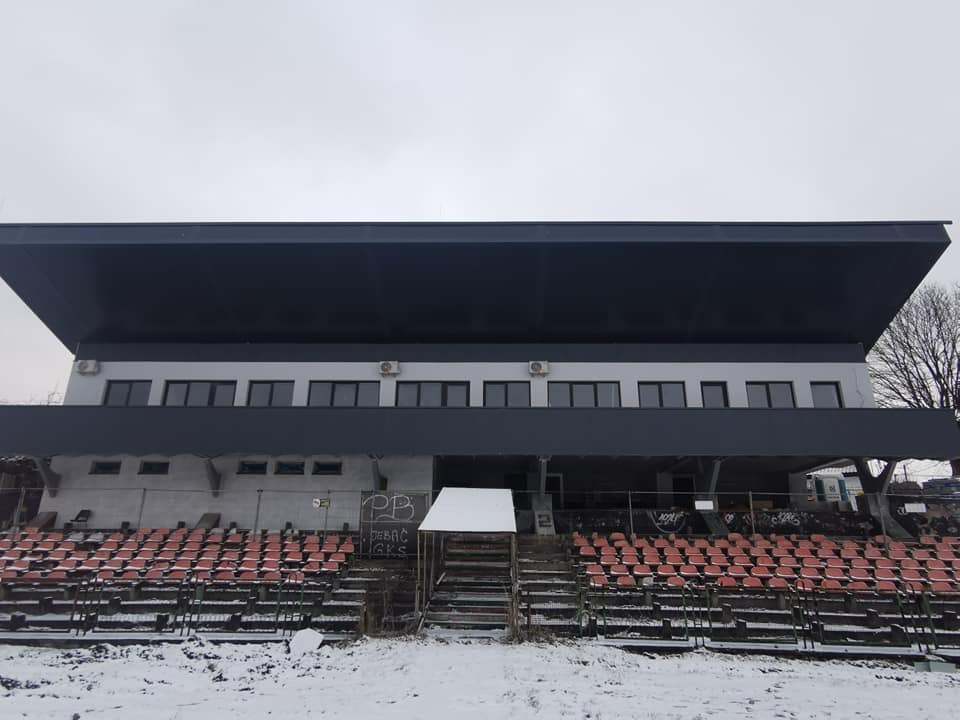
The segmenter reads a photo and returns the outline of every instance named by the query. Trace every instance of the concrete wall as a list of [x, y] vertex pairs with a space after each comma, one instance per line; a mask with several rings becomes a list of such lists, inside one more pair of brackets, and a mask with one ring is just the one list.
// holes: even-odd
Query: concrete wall
[[551, 363], [549, 376], [531, 378], [525, 362], [456, 363], [402, 362], [400, 377], [380, 377], [377, 362], [104, 362], [98, 375], [72, 374], [65, 395], [65, 404], [101, 405], [108, 380], [152, 380], [149, 405], [161, 405], [166, 380], [237, 380], [236, 405], [246, 405], [249, 382], [257, 380], [291, 380], [295, 381], [293, 405], [306, 405], [310, 380], [380, 381], [380, 406], [395, 406], [397, 381], [470, 381], [470, 406], [482, 406], [484, 381], [530, 381], [532, 406], [547, 406], [548, 381], [616, 381], [620, 383], [622, 407], [639, 407], [637, 383], [641, 381], [684, 381], [688, 407], [702, 406], [700, 383], [704, 381], [726, 381], [730, 407], [747, 407], [746, 381], [792, 381], [798, 407], [813, 407], [810, 382], [828, 381], [839, 382], [845, 408], [875, 407], [873, 391], [865, 363], [802, 362], [792, 363], [720, 363], [698, 362], [650, 363], [595, 363], [565, 362]]
[[[62, 478], [60, 491], [52, 498], [48, 491], [43, 494], [40, 511], [57, 511], [57, 526], [69, 521], [83, 508], [94, 511], [89, 527], [115, 528], [125, 521], [145, 527], [172, 527], [182, 520], [192, 527], [206, 512], [220, 512], [222, 526], [234, 522], [245, 528], [281, 528], [288, 522], [299, 528], [319, 528], [323, 525], [325, 512], [313, 508], [313, 499], [330, 497], [331, 504], [326, 520], [328, 527], [340, 529], [347, 522], [354, 531], [358, 526], [361, 491], [376, 489], [371, 459], [364, 456], [318, 456], [271, 458], [260, 456], [228, 456], [212, 459], [222, 478], [219, 496], [213, 497], [202, 457], [179, 455], [171, 458], [119, 456], [111, 457], [95, 456], [53, 457], [51, 466]], [[430, 493], [433, 481], [433, 458], [429, 456], [387, 457], [379, 460], [380, 472], [387, 479], [387, 490]], [[276, 460], [305, 460], [306, 474], [299, 476], [275, 475]], [[342, 476], [314, 476], [309, 473], [314, 461], [342, 461]], [[237, 470], [240, 459], [268, 461], [268, 475], [238, 475]], [[90, 475], [93, 460], [118, 460], [122, 462], [120, 475]], [[140, 475], [141, 460], [170, 460], [169, 475]]]

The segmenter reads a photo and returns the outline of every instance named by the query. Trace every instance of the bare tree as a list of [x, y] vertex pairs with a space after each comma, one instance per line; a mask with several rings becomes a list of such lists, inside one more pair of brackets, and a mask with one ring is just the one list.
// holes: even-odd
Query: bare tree
[[[887, 407], [936, 408], [951, 408], [960, 426], [960, 282], [948, 287], [937, 284], [927, 284], [916, 291], [903, 307], [872, 350], [869, 357], [871, 373], [879, 405]], [[960, 475], [960, 460], [954, 459], [951, 463], [953, 475]]]

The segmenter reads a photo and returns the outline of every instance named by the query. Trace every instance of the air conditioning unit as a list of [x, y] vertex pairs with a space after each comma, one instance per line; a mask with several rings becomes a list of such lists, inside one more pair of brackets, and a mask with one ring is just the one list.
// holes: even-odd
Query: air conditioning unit
[[382, 376], [395, 376], [400, 374], [400, 362], [388, 360], [379, 362], [379, 371]]
[[95, 375], [99, 373], [100, 369], [100, 363], [96, 360], [77, 360], [75, 363], [76, 372], [81, 375]]
[[545, 376], [549, 374], [549, 361], [529, 361], [528, 366], [529, 374], [533, 376]]

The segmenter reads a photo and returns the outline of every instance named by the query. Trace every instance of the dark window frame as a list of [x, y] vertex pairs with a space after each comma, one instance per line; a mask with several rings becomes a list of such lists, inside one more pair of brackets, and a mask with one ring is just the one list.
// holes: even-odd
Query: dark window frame
[[[343, 465], [342, 461], [314, 461], [312, 467], [311, 475], [322, 476], [339, 476], [343, 474]], [[321, 468], [329, 468], [329, 471], [321, 471]]]
[[[641, 409], [686, 409], [688, 406], [686, 388], [686, 383], [683, 381], [672, 380], [668, 381], [655, 381], [643, 380], [637, 382], [638, 392], [638, 404]], [[680, 385], [682, 393], [682, 405], [678, 407], [672, 407], [667, 408], [664, 404], [664, 399], [663, 386], [668, 384], [671, 385]], [[640, 385], [656, 386], [658, 394], [658, 405], [654, 408], [645, 408], [640, 402]]]
[[845, 407], [842, 394], [841, 383], [838, 381], [810, 381], [811, 393], [811, 399], [814, 408], [833, 409], [833, 406], [828, 407], [816, 405], [816, 397], [814, 393], [814, 386], [830, 386], [834, 389], [837, 401], [837, 405], [836, 408], [841, 409]]
[[722, 390], [723, 398], [723, 403], [722, 408], [730, 408], [728, 387], [726, 381], [701, 381], [700, 385], [701, 391], [701, 401], [702, 407], [706, 408], [707, 406], [704, 399], [704, 387], [718, 387]]
[[[620, 380], [604, 380], [602, 381], [552, 381], [548, 382], [548, 407], [562, 407], [583, 409], [583, 406], [577, 406], [574, 402], [573, 387], [579, 385], [591, 385], [593, 390], [594, 402], [593, 406], [586, 406], [587, 408], [602, 409], [609, 409], [622, 408], [622, 392]], [[570, 404], [567, 406], [556, 406], [550, 405], [550, 386], [567, 385], [569, 388]], [[599, 394], [598, 389], [600, 385], [612, 385], [616, 387], [616, 404], [611, 407], [599, 405]]]
[[[149, 405], [149, 397], [152, 390], [152, 380], [126, 380], [121, 379], [117, 380], [108, 380], [105, 386], [102, 402], [102, 406], [113, 407], [144, 407]], [[142, 404], [130, 405], [130, 396], [134, 384], [145, 384], [147, 387], [147, 394], [146, 401]], [[121, 385], [127, 385], [125, 399], [122, 404], [113, 405], [108, 403], [112, 388]]]
[[[169, 475], [170, 463], [169, 461], [164, 461], [142, 460], [138, 470], [138, 475]], [[153, 466], [152, 468], [148, 468], [148, 466]]]
[[[495, 380], [491, 381], [484, 381], [483, 386], [483, 407], [510, 408], [527, 408], [532, 407], [532, 390], [530, 381], [500, 381]], [[509, 391], [509, 385], [522, 385], [526, 387], [527, 393], [527, 405], [510, 405], [509, 400], [510, 396]], [[488, 404], [488, 388], [492, 385], [499, 385], [504, 387], [504, 406], [497, 405], [493, 406]]]
[[120, 475], [122, 471], [122, 461], [118, 460], [93, 460], [88, 475], [102, 475], [113, 476]]
[[[166, 380], [164, 390], [162, 401], [162, 406], [173, 407], [230, 407], [235, 406], [236, 400], [236, 393], [238, 384], [236, 380], [177, 380]], [[187, 404], [190, 396], [191, 384], [208, 383], [210, 386], [206, 405], [194, 405], [192, 406]], [[233, 397], [230, 405], [217, 406], [212, 402], [216, 395], [216, 390], [218, 386], [225, 386], [229, 385], [233, 387]], [[171, 385], [186, 385], [186, 391], [184, 395], [184, 405], [168, 405], [168, 401]]]
[[[245, 460], [241, 460], [238, 462], [237, 475], [267, 475], [268, 465], [268, 461]], [[262, 471], [253, 468], [256, 466], [258, 468], [262, 465]]]
[[[749, 408], [749, 387], [752, 385], [764, 387], [767, 403], [764, 408], [753, 408], [756, 409], [793, 409], [797, 408], [795, 387], [792, 381], [775, 380], [773, 381], [747, 381], [745, 384], [747, 392], [747, 402]], [[790, 390], [792, 404], [788, 407], [774, 407], [772, 402], [771, 385], [778, 385], [783, 384], [788, 386]]]
[[[376, 380], [311, 380], [308, 384], [307, 406], [312, 407], [329, 407], [334, 408], [357, 407], [380, 407], [380, 381]], [[334, 402], [336, 395], [336, 387], [339, 385], [351, 385], [355, 386], [355, 401], [353, 405], [336, 405]], [[373, 405], [359, 405], [360, 391], [360, 385], [376, 385], [377, 395], [377, 402]], [[320, 384], [328, 384], [331, 386], [330, 391], [330, 400], [329, 404], [313, 404], [311, 400], [313, 396], [314, 386]]]
[[[283, 476], [303, 476], [306, 472], [306, 466], [305, 461], [291, 461], [277, 460], [274, 464], [274, 475]], [[299, 466], [299, 471], [295, 470]]]
[[[296, 388], [295, 381], [287, 379], [285, 380], [252, 380], [248, 382], [247, 388], [246, 407], [289, 407], [293, 406], [293, 398]], [[275, 390], [277, 384], [287, 384], [291, 385], [291, 401], [290, 405], [274, 405], [273, 401]], [[254, 406], [250, 404], [251, 396], [256, 385], [270, 385], [269, 399], [267, 404]]]
[[[470, 407], [470, 389], [471, 381], [441, 381], [425, 380], [423, 381], [400, 381], [396, 383], [395, 396], [395, 407], [410, 407], [435, 409], [439, 409], [451, 407], [459, 408], [464, 407]], [[441, 403], [439, 407], [429, 406], [423, 406], [421, 403], [423, 384], [439, 384], [441, 387]], [[466, 404], [463, 406], [452, 406], [448, 405], [448, 389], [453, 386], [463, 386], [466, 391]], [[401, 386], [408, 387], [412, 385], [417, 385], [417, 401], [415, 405], [400, 405], [399, 400]]]

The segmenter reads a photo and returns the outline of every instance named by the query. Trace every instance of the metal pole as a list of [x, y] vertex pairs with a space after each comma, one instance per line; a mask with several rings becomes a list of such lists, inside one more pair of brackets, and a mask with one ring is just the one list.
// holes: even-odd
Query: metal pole
[[629, 524], [630, 530], [631, 542], [633, 542], [635, 533], [634, 528], [634, 522], [632, 506], [632, 491], [628, 490], [627, 493], [628, 504], [629, 518]]
[[142, 520], [144, 509], [147, 492], [147, 488], [142, 488], [141, 499], [138, 515], [137, 524], [137, 529], [140, 529], [142, 526]]
[[326, 506], [324, 512], [324, 517], [322, 535], [323, 533], [323, 540], [325, 543], [327, 533], [329, 513], [330, 506], [332, 501], [331, 496], [331, 491], [328, 487], [327, 494], [327, 501]]
[[415, 614], [419, 619], [420, 599], [420, 594], [421, 590], [420, 585], [421, 558], [420, 549], [420, 533], [417, 532], [416, 537], [417, 559], [416, 584], [415, 593]]
[[886, 546], [886, 540], [887, 536], [885, 524], [885, 511], [884, 504], [885, 498], [883, 494], [877, 493], [875, 496], [880, 517], [882, 534], [884, 538], [884, 543]]
[[436, 546], [436, 533], [432, 532], [430, 534], [430, 570], [428, 590], [426, 598], [427, 602], [432, 594], [434, 582], [435, 572], [435, 567], [437, 555]]
[[749, 514], [750, 512], [751, 526], [752, 532], [756, 533], [756, 528], [754, 512], [754, 505], [753, 501], [752, 490], [748, 490]]
[[257, 499], [253, 529], [254, 533], [257, 533], [259, 530], [259, 521], [261, 509], [261, 505], [263, 489], [257, 489]]
[[26, 487], [21, 487], [18, 502], [15, 511], [13, 522], [16, 531], [20, 531], [20, 526], [24, 503], [25, 501]]

